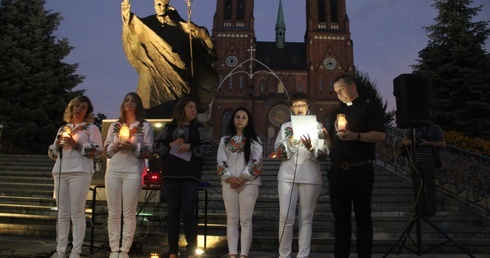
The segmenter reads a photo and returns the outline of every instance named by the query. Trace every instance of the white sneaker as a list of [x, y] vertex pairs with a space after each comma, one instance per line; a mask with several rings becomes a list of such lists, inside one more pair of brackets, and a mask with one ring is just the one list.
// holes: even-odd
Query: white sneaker
[[112, 252], [109, 257], [110, 258], [118, 258], [119, 256], [119, 252]]
[[56, 252], [50, 257], [53, 258], [66, 258], [66, 253], [62, 252]]
[[119, 255], [119, 257], [117, 258], [129, 258], [129, 257], [128, 253], [124, 252], [120, 252]]

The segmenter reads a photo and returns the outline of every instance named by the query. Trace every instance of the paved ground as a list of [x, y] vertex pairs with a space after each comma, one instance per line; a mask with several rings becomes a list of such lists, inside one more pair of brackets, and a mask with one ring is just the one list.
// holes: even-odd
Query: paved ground
[[[44, 258], [49, 257], [51, 253], [55, 250], [55, 239], [46, 239], [23, 237], [0, 236], [0, 258]], [[166, 248], [162, 246], [145, 246], [140, 254], [131, 254], [130, 258], [166, 258]], [[83, 257], [102, 258], [106, 258], [110, 255], [108, 251], [98, 251], [96, 247], [94, 250], [94, 254], [90, 255], [90, 247], [83, 247]], [[470, 255], [464, 254], [423, 254], [422, 256], [426, 258], [462, 258], [471, 257]], [[277, 257], [277, 254], [270, 252], [252, 251], [249, 255], [250, 258], [273, 258]], [[201, 258], [224, 258], [227, 256], [222, 253], [209, 253], [198, 256]], [[310, 255], [310, 258], [333, 258], [333, 255], [328, 253], [315, 253]], [[402, 254], [398, 255], [394, 254], [388, 254], [387, 257], [410, 258], [420, 257], [419, 255], [413, 254]], [[486, 254], [474, 254], [474, 258], [489, 258], [490, 255]], [[380, 258], [385, 256], [387, 254], [374, 254], [372, 258]], [[357, 258], [357, 255], [352, 254], [350, 258]]]

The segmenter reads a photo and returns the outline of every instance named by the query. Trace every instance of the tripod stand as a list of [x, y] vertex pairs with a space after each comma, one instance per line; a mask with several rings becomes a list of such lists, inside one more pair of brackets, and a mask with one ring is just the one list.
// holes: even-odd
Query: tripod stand
[[[470, 256], [470, 257], [475, 258], [472, 254], [467, 251], [435, 225], [431, 222], [425, 217], [421, 215], [419, 210], [420, 194], [421, 190], [416, 191], [415, 211], [415, 215], [403, 232], [397, 241], [388, 251], [383, 257], [387, 257], [396, 247], [400, 247], [399, 248], [396, 255], [399, 255], [403, 247], [404, 248], [420, 256], [448, 243], [452, 243], [462, 251]], [[421, 221], [425, 222], [445, 238], [446, 240], [425, 250], [422, 250]], [[412, 144], [411, 153], [412, 164], [415, 168], [416, 160], [416, 145], [415, 128], [411, 127], [411, 136]], [[416, 168], [415, 170], [414, 180], [419, 179], [421, 183], [420, 184], [421, 189], [424, 189], [425, 183], [422, 176]], [[413, 226], [415, 226], [416, 232], [416, 237], [415, 242], [410, 234], [412, 230]], [[411, 248], [406, 244], [407, 238], [415, 248]], [[414, 188], [416, 186], [415, 181], [414, 183]]]

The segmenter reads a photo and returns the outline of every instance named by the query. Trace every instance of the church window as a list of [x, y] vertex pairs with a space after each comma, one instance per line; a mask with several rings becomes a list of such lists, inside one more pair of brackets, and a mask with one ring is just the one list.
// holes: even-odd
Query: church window
[[239, 78], [239, 89], [242, 90], [243, 88], [243, 76], [242, 74]]
[[224, 20], [231, 20], [232, 12], [232, 0], [225, 0], [225, 13]]
[[319, 78], [319, 92], [322, 93], [323, 91], [323, 78]]
[[237, 20], [239, 20], [243, 21], [244, 19], [245, 13], [244, 15], [245, 5], [244, 1], [246, 0], [238, 0], [237, 16]]
[[221, 137], [226, 135], [227, 131], [227, 127], [230, 120], [232, 116], [234, 111], [230, 110], [228, 110], [223, 113], [221, 125]]
[[324, 23], [326, 22], [325, 11], [325, 0], [319, 0], [318, 3], [318, 20], [320, 23]]
[[330, 8], [331, 14], [331, 22], [333, 23], [337, 23], [339, 22], [338, 15], [338, 5], [337, 0], [331, 0]]

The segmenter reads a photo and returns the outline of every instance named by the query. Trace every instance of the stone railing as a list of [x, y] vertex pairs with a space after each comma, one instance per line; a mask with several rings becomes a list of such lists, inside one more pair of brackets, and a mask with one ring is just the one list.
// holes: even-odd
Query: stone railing
[[[480, 155], [448, 145], [441, 153], [442, 166], [437, 173], [437, 184], [442, 193], [455, 198], [459, 200], [467, 206], [486, 217], [490, 217], [490, 158], [487, 156]], [[377, 149], [377, 155], [378, 163], [388, 169], [405, 177], [410, 178], [410, 161], [404, 157], [398, 157], [397, 150], [401, 148], [401, 141], [404, 131], [398, 128], [393, 128], [389, 127], [387, 130], [387, 140], [382, 144], [378, 144]]]

